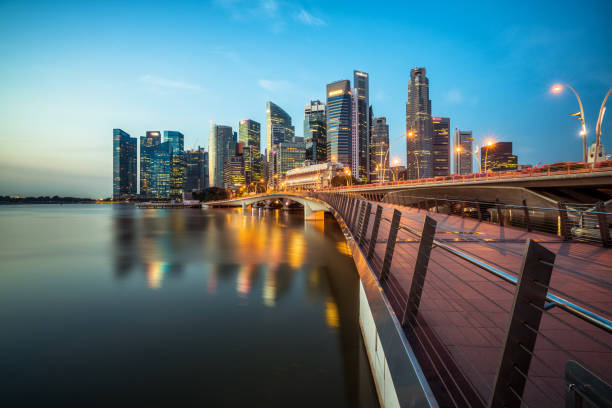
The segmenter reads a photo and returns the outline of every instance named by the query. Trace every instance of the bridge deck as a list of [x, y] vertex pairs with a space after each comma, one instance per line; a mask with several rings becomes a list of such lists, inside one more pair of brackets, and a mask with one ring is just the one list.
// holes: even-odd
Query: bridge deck
[[[431, 360], [445, 361], [444, 367], [448, 369], [447, 380], [455, 383], [457, 390], [469, 399], [471, 391], [482, 402], [488, 400], [494, 381], [515, 290], [514, 286], [478, 268], [464, 260], [440, 248], [433, 247], [419, 310], [419, 318], [407, 334], [416, 349], [425, 371], [431, 378], [445, 376]], [[579, 242], [565, 242], [556, 235], [526, 231], [453, 215], [438, 214], [384, 203], [372, 202], [374, 212], [377, 205], [383, 205], [383, 216], [375, 249], [374, 263], [382, 264], [393, 210], [398, 209], [402, 214], [401, 225], [421, 232], [426, 213], [438, 222], [435, 238], [465, 253], [515, 276], [519, 273], [526, 241], [530, 237], [557, 254], [549, 291], [608, 318], [612, 317], [612, 250]], [[531, 406], [562, 406], [564, 399], [563, 375], [565, 362], [570, 359], [582, 362], [608, 381], [612, 378], [612, 336], [560, 309], [552, 308], [544, 313], [524, 396]], [[419, 243], [419, 238], [401, 229], [398, 236], [388, 282], [383, 285], [398, 316], [406, 303]], [[454, 367], [464, 374], [465, 384], [452, 373]], [[433, 388], [448, 388], [448, 384], [433, 381]], [[370, 221], [367, 237], [371, 235], [372, 221]]]

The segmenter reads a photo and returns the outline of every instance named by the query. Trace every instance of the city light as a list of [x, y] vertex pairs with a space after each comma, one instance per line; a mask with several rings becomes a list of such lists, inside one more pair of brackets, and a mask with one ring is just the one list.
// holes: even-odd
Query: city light
[[556, 84], [558, 85], [554, 85], [551, 90], [554, 93], [560, 93], [562, 91], [563, 87], [564, 86], [560, 85]]
[[456, 150], [457, 153], [460, 153], [462, 151], [461, 147], [457, 147]]

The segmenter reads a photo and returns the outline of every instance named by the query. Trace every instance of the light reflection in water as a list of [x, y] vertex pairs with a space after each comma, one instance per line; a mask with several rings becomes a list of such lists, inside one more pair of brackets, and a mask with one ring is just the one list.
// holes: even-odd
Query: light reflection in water
[[340, 325], [340, 320], [337, 305], [333, 299], [329, 298], [326, 301], [326, 307], [325, 312], [327, 325], [331, 328], [338, 328]]

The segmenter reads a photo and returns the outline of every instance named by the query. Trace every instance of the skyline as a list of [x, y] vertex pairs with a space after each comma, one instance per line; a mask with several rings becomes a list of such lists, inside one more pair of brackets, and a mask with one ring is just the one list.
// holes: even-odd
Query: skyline
[[[571, 84], [580, 94], [585, 106], [589, 143], [593, 140], [596, 115], [603, 97], [612, 82], [612, 54], [606, 42], [612, 31], [604, 22], [612, 7], [599, 1], [575, 10], [568, 3], [505, 6], [424, 6], [424, 21], [410, 19], [411, 9], [404, 5], [377, 7], [360, 13], [346, 1], [330, 8], [319, 2], [306, 3], [218, 1], [200, 5], [188, 2], [178, 6], [69, 5], [5, 3], [0, 7], [2, 37], [13, 39], [0, 46], [1, 59], [10, 63], [0, 66], [0, 132], [4, 146], [0, 158], [0, 194], [109, 196], [112, 192], [109, 132], [118, 127], [138, 138], [150, 130], [177, 130], [185, 134], [185, 148], [207, 147], [210, 121], [237, 130], [240, 119], [254, 119], [265, 127], [265, 103], [272, 100], [291, 115], [297, 136], [303, 136], [304, 106], [314, 99], [325, 100], [325, 84], [351, 78], [355, 69], [370, 74], [370, 100], [375, 117], [387, 117], [390, 140], [403, 133], [410, 68], [426, 67], [429, 80], [433, 116], [450, 117], [450, 129], [471, 130], [479, 143], [487, 137], [512, 143], [521, 163], [580, 161], [582, 154], [578, 120], [567, 115], [579, 110], [574, 97], [567, 92], [552, 96], [550, 86], [558, 82]], [[406, 164], [405, 141], [394, 143], [390, 156]], [[604, 119], [602, 142], [609, 150], [612, 146], [609, 115]], [[338, 47], [357, 39], [365, 52], [338, 52]]]

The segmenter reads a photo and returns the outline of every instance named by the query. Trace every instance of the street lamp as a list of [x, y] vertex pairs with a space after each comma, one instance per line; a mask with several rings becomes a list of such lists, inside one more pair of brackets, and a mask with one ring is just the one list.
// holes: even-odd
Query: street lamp
[[601, 127], [606, 108], [606, 103], [609, 96], [612, 91], [611, 87], [606, 94], [601, 105], [596, 126], [596, 148], [593, 167], [596, 165], [598, 157], [601, 140]]
[[494, 142], [489, 140], [486, 144], [485, 155], [485, 169], [484, 173], [486, 174], [487, 172], [487, 167], [488, 153], [489, 147], [494, 145], [495, 144]]
[[[571, 116], [577, 116], [581, 122], [582, 126], [580, 133], [583, 139], [583, 160], [586, 165], [587, 161], [587, 153], [586, 138], [587, 132], [586, 132], [584, 112], [582, 103], [580, 98], [578, 94], [572, 86], [565, 84], [557, 84], [552, 87], [551, 91], [557, 94], [561, 93], [564, 87], [569, 88], [575, 95], [579, 104], [580, 112], [576, 114], [572, 114]], [[605, 99], [604, 102], [605, 105]]]
[[344, 171], [345, 177], [347, 181], [347, 187], [350, 185], [352, 185], [351, 171], [348, 167], [344, 169]]

